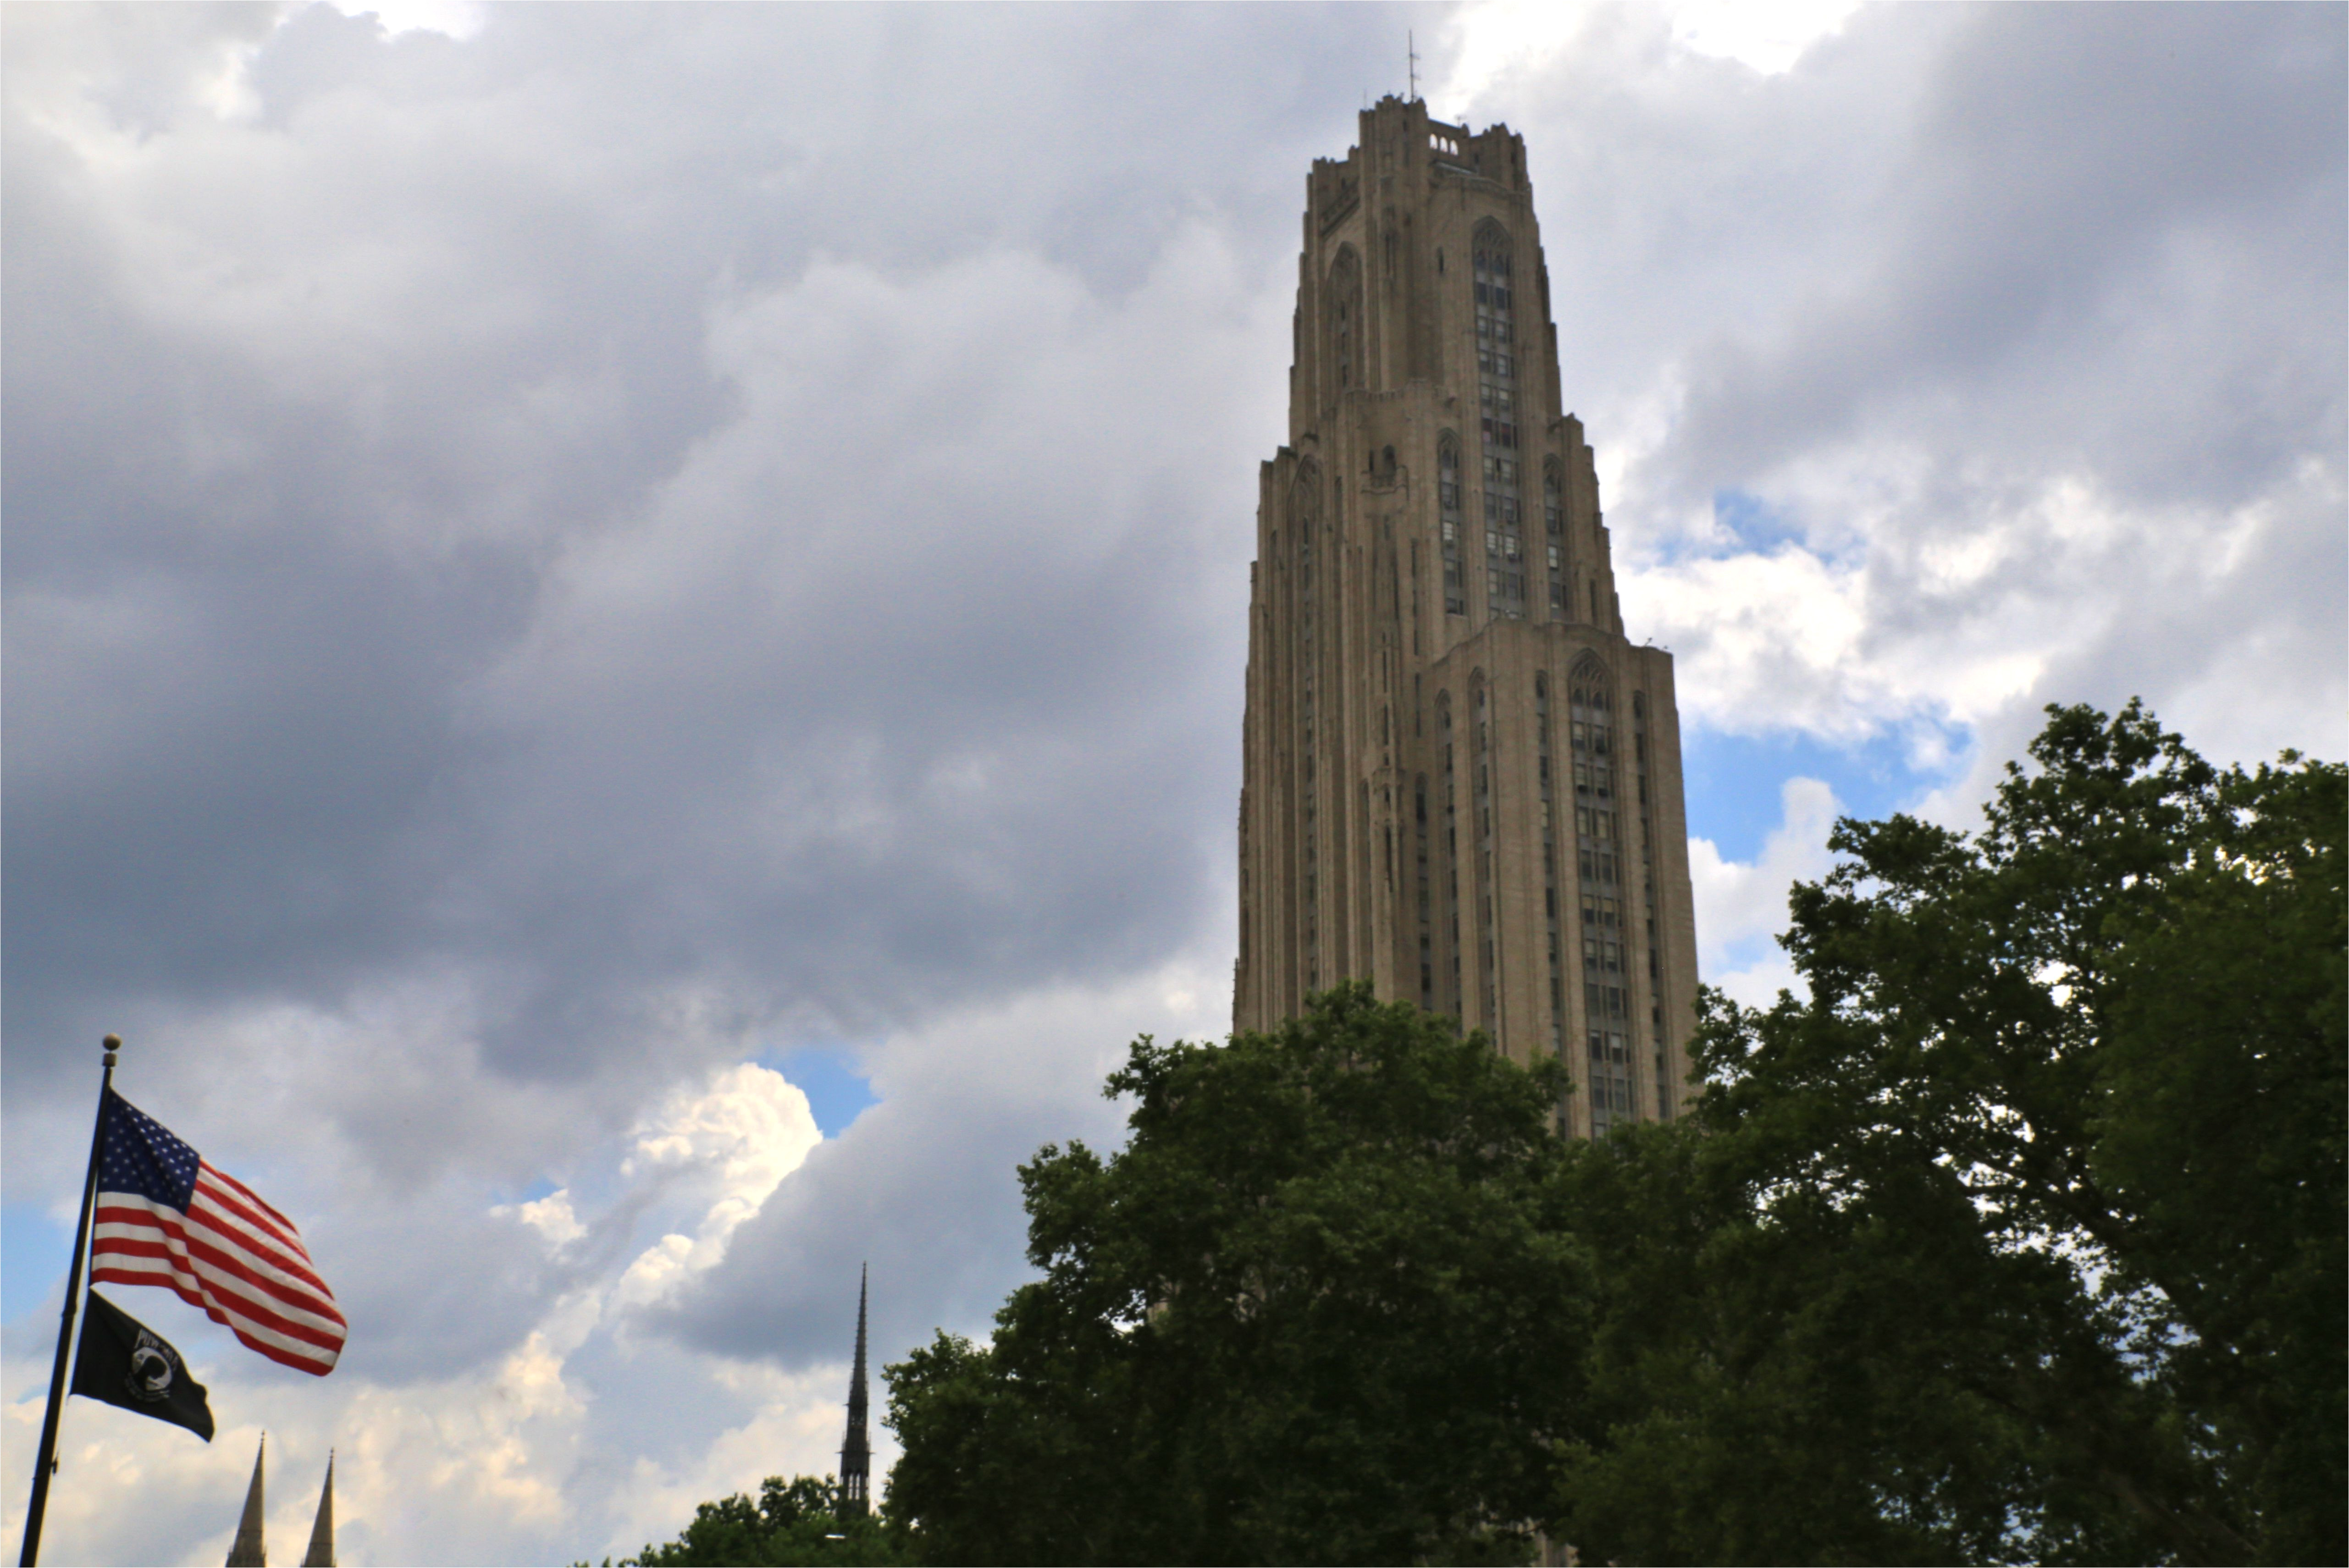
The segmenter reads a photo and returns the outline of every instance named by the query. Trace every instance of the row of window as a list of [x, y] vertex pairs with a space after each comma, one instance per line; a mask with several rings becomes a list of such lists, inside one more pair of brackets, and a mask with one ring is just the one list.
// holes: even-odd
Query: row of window
[[[1508, 349], [1516, 338], [1508, 284], [1511, 269], [1510, 253], [1498, 229], [1489, 225], [1477, 231], [1474, 247], [1475, 316], [1479, 356], [1479, 389], [1485, 478], [1484, 495], [1488, 556], [1515, 562], [1522, 556], [1516, 483], [1516, 414], [1514, 357]], [[1487, 571], [1488, 607], [1496, 615], [1520, 619], [1526, 614], [1525, 573], [1493, 563]]]
[[[1635, 797], [1647, 817], [1645, 701], [1633, 694], [1630, 756], [1637, 769], [1630, 794], [1618, 789], [1611, 769], [1626, 749], [1614, 744], [1615, 714], [1602, 666], [1587, 659], [1569, 686], [1565, 732], [1557, 731], [1547, 677], [1536, 676], [1536, 740], [1551, 1047], [1561, 1050], [1567, 1021], [1558, 831], [1568, 820], [1560, 795], [1570, 783], [1579, 903], [1584, 1014], [1591, 1052], [1587, 1088], [1590, 1132], [1597, 1137], [1640, 1113], [1635, 1068], [1646, 1046], [1656, 1071], [1653, 1113], [1669, 1119], [1675, 1107], [1660, 999], [1651, 1003], [1644, 1029], [1638, 1017], [1631, 972], [1637, 947], [1631, 938], [1618, 801]], [[1477, 1022], [1498, 1032], [1500, 968], [1495, 916], [1497, 794], [1490, 693], [1479, 677], [1471, 687], [1469, 757], [1455, 757], [1450, 697], [1439, 692], [1435, 710], [1443, 756], [1437, 787], [1446, 876], [1435, 879], [1428, 779], [1419, 777], [1413, 795], [1419, 1000], [1433, 1011], [1439, 1002], [1437, 926], [1448, 926], [1451, 981], [1449, 1005], [1464, 1014], [1470, 994], [1462, 989], [1464, 962], [1474, 962]], [[1475, 882], [1469, 898], [1475, 930], [1464, 934], [1454, 781], [1471, 793]], [[1658, 983], [1651, 834], [1640, 836], [1651, 994]], [[1552, 753], [1557, 738], [1569, 743], [1562, 759]]]
[[1610, 700], [1603, 669], [1588, 660], [1574, 670], [1568, 696], [1569, 736], [1576, 795], [1575, 821], [1584, 916], [1584, 998], [1590, 1051], [1588, 1084], [1591, 1135], [1598, 1138], [1635, 1113], [1628, 1065], [1629, 997], [1621, 977], [1619, 861], [1614, 851], [1619, 833], [1613, 804]]
[[[1512, 242], [1499, 224], [1486, 222], [1473, 237], [1473, 299], [1479, 389], [1479, 413], [1489, 554], [1520, 558], [1518, 511], [1518, 452], [1523, 447], [1516, 373]], [[1546, 554], [1547, 579], [1537, 586], [1507, 573], [1487, 575], [1490, 613], [1515, 619], [1527, 614], [1528, 591], [1540, 592], [1553, 618], [1564, 620], [1574, 611], [1563, 554], [1564, 523], [1561, 479], [1553, 465], [1544, 475], [1544, 522], [1552, 545]], [[1332, 263], [1327, 288], [1332, 383], [1340, 392], [1363, 382], [1361, 343], [1362, 292], [1361, 260], [1351, 246], [1345, 246]], [[1461, 498], [1457, 452], [1447, 448], [1442, 455], [1441, 505], [1446, 523], [1446, 613], [1467, 614], [1464, 569], [1457, 561]], [[1589, 618], [1599, 620], [1597, 584], [1591, 586]]]
[[[1492, 614], [1515, 618], [1525, 616], [1532, 585], [1516, 565], [1533, 558], [1524, 536], [1522, 501], [1515, 490], [1520, 460], [1488, 451], [1484, 460], [1485, 480], [1482, 494], [1487, 572], [1487, 604]], [[1444, 568], [1446, 614], [1463, 615], [1468, 613], [1464, 584], [1464, 500], [1457, 449], [1447, 437], [1438, 449], [1439, 539]], [[1553, 464], [1545, 474], [1545, 526], [1548, 536], [1540, 556], [1547, 601], [1553, 619], [1567, 620], [1569, 611], [1559, 477]]]
[[1546, 944], [1550, 1008], [1550, 1037], [1553, 1052], [1563, 1054], [1566, 1008], [1560, 944], [1557, 849], [1553, 819], [1553, 771], [1551, 764], [1551, 720], [1547, 678], [1537, 676], [1535, 684], [1537, 721], [1537, 776], [1540, 797], [1541, 858], [1545, 886]]

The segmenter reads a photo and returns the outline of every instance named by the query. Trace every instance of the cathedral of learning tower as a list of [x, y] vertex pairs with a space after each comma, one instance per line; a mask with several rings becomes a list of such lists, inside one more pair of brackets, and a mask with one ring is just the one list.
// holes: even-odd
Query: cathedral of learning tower
[[1423, 102], [1388, 98], [1360, 117], [1360, 144], [1341, 161], [1316, 160], [1307, 188], [1286, 444], [1261, 469], [1247, 682], [1235, 1027], [1258, 1030], [1301, 1013], [1307, 995], [1352, 978], [1485, 1032], [1515, 1059], [1561, 1055], [1576, 1080], [1563, 1128], [1581, 1136], [1676, 1111], [1698, 982], [1671, 659], [1625, 638], [1589, 445], [1563, 402], [1552, 305], [1521, 138], [1498, 125], [1478, 135], [1431, 119]]

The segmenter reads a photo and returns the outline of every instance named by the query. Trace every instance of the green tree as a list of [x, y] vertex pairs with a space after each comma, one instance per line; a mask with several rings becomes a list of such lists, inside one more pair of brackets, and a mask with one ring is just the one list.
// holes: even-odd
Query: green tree
[[2214, 769], [2133, 704], [2116, 717], [2058, 708], [1970, 837], [1904, 817], [1837, 824], [1838, 870], [1794, 893], [1786, 945], [1810, 995], [1752, 1011], [1707, 995], [1692, 1053], [1702, 1090], [1684, 1119], [1574, 1144], [1553, 1136], [1560, 1068], [1520, 1070], [1439, 1021], [1345, 987], [1281, 1030], [1216, 1047], [1139, 1044], [1109, 1090], [1134, 1097], [1129, 1146], [1112, 1159], [1049, 1148], [1022, 1171], [1039, 1281], [1011, 1296], [986, 1348], [945, 1335], [890, 1370], [890, 1418], [905, 1446], [891, 1489], [923, 1559], [972, 1563], [1522, 1560], [1537, 1529], [1592, 1562], [2339, 1562], [2349, 1556], [2349, 1300], [2344, 1098], [2349, 770], [2293, 757], [2251, 772]]
[[695, 1518], [678, 1540], [661, 1546], [647, 1545], [637, 1556], [623, 1562], [649, 1568], [767, 1568], [771, 1565], [887, 1565], [905, 1562], [885, 1518], [866, 1516], [840, 1517], [840, 1490], [833, 1478], [798, 1477], [787, 1482], [779, 1476], [766, 1479], [756, 1501], [741, 1493], [698, 1505]]
[[903, 1445], [890, 1492], [926, 1561], [971, 1563], [1524, 1561], [1553, 1485], [1556, 1446], [1573, 1410], [1590, 1273], [1557, 1208], [1567, 1150], [1553, 1125], [1565, 1078], [1554, 1062], [1529, 1072], [1411, 1006], [1381, 1006], [1357, 985], [1317, 997], [1307, 1018], [1220, 1047], [1138, 1041], [1107, 1092], [1133, 1097], [1129, 1145], [1106, 1161], [1081, 1146], [1046, 1149], [1020, 1172], [1030, 1218], [1030, 1257], [1045, 1276], [1012, 1295], [986, 1348], [947, 1336], [889, 1369], [889, 1419]]
[[1573, 1210], [1603, 1281], [1586, 1427], [1604, 1435], [1569, 1452], [1556, 1527], [1589, 1554], [1635, 1561], [2016, 1560], [2339, 1563], [2345, 1558], [2344, 1083], [2344, 769], [2285, 755], [2282, 766], [2218, 772], [2133, 705], [2111, 720], [2087, 708], [2053, 709], [2028, 770], [2012, 767], [1976, 839], [1904, 818], [1839, 824], [1831, 845], [1848, 859], [1822, 883], [1795, 890], [1786, 944], [1811, 994], [1757, 1013], [1710, 999], [1695, 1056], [1710, 1085], [1686, 1127], [1637, 1131], [1577, 1165]]

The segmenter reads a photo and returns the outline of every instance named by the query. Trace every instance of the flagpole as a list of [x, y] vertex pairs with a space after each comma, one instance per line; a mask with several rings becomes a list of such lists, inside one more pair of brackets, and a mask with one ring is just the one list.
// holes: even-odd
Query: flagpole
[[55, 1469], [55, 1456], [68, 1363], [73, 1346], [73, 1328], [79, 1303], [83, 1253], [88, 1237], [104, 1130], [106, 1099], [121, 1042], [118, 1036], [107, 1035], [103, 1041], [104, 1052], [101, 1088], [61, 1317], [61, 1323], [36, 1462], [20, 1562], [22, 1568], [31, 1568], [36, 1563], [50, 1479]]

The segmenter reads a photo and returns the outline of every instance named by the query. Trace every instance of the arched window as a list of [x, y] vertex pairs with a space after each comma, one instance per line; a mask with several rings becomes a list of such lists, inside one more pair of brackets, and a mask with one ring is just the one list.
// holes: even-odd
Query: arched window
[[1456, 441], [1447, 434], [1440, 440], [1438, 466], [1441, 547], [1444, 570], [1446, 614], [1464, 615], [1466, 612], [1462, 541], [1462, 488], [1459, 450]]
[[1486, 537], [1488, 607], [1492, 614], [1516, 618], [1525, 615], [1526, 573], [1520, 517], [1519, 439], [1512, 274], [1512, 246], [1505, 231], [1489, 221], [1478, 226], [1474, 237], [1474, 290], [1483, 453], [1483, 499]]
[[1361, 363], [1363, 304], [1361, 263], [1351, 245], [1342, 246], [1330, 270], [1328, 289], [1331, 387], [1340, 392], [1365, 384]]

